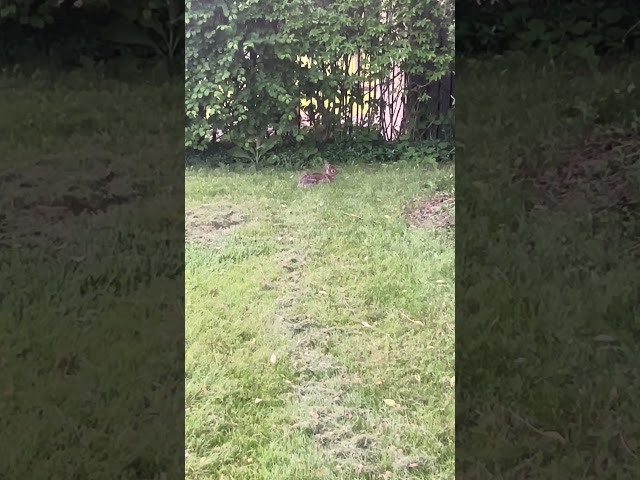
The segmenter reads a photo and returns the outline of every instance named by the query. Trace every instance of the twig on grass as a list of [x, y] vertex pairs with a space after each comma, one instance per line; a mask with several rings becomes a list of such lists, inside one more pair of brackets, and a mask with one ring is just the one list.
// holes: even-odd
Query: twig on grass
[[349, 213], [345, 212], [341, 212], [342, 214], [353, 217], [358, 218], [358, 219], [363, 220], [363, 218], [354, 214]]

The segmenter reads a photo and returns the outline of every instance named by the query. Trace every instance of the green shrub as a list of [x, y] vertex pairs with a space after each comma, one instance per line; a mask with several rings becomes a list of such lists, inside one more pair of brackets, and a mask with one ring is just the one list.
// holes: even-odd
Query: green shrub
[[162, 59], [173, 73], [178, 63], [182, 74], [182, 54], [184, 47], [184, 2], [180, 0], [87, 0], [78, 3], [71, 0], [55, 1], [15, 0], [0, 0], [0, 41], [4, 47], [0, 55], [0, 64], [10, 65], [40, 62], [52, 67], [93, 67], [92, 63], [111, 60], [123, 56]]
[[[453, 53], [451, 38], [453, 30], [452, 3], [435, 0], [406, 0], [390, 1], [334, 0], [323, 2], [304, 0], [291, 0], [285, 3], [266, 0], [188, 0], [186, 4], [186, 147], [195, 150], [205, 150], [214, 136], [221, 132], [234, 144], [245, 149], [263, 137], [269, 127], [275, 128], [285, 144], [304, 141], [307, 135], [299, 126], [296, 109], [301, 105], [315, 104], [314, 136], [322, 142], [339, 137], [353, 126], [341, 123], [357, 105], [362, 106], [367, 93], [361, 88], [364, 82], [384, 81], [397, 63], [409, 75], [416, 76], [415, 89], [406, 95], [416, 104], [406, 110], [419, 112], [429, 99], [423, 85], [436, 81], [450, 72]], [[348, 59], [359, 52], [368, 56], [359, 69], [349, 71]], [[368, 107], [375, 113], [385, 106], [381, 99], [368, 100]], [[382, 21], [386, 12], [394, 12], [388, 17], [394, 21]], [[407, 122], [408, 127], [417, 123]]]
[[457, 1], [456, 14], [459, 20], [456, 32], [457, 52], [468, 54], [483, 52], [501, 53], [508, 50], [537, 51], [554, 57], [562, 55], [591, 60], [598, 54], [620, 52], [640, 47], [640, 2], [633, 0], [590, 1], [582, 0], [561, 1], [517, 0], [492, 2], [484, 1], [478, 4], [477, 0]]
[[422, 166], [432, 166], [438, 163], [454, 160], [454, 145], [444, 141], [409, 142], [405, 140], [371, 142], [342, 140], [317, 146], [311, 142], [303, 142], [288, 146], [276, 146], [266, 154], [264, 158], [256, 162], [252, 155], [237, 155], [234, 146], [228, 143], [214, 143], [205, 151], [192, 151], [187, 156], [187, 165], [206, 165], [212, 167], [239, 168], [258, 167], [265, 165], [298, 170], [317, 166], [325, 161], [339, 165], [402, 162]]

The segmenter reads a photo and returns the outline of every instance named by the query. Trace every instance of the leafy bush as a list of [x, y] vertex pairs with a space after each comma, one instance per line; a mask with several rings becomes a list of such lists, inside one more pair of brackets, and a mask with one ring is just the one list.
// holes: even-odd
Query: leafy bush
[[601, 0], [597, 1], [577, 0], [568, 1], [514, 0], [482, 1], [466, 0], [456, 3], [456, 13], [459, 20], [456, 33], [457, 51], [464, 53], [490, 52], [501, 53], [507, 50], [541, 51], [548, 55], [558, 56], [563, 54], [586, 59], [608, 52], [619, 52], [640, 47], [640, 2], [633, 0]]
[[[312, 104], [316, 138], [325, 141], [338, 136], [340, 131], [352, 126], [340, 123], [357, 106], [362, 107], [368, 94], [362, 88], [362, 83], [386, 80], [394, 65], [399, 64], [404, 72], [418, 77], [417, 86], [436, 81], [450, 71], [452, 56], [452, 2], [436, 0], [388, 0], [364, 2], [360, 0], [292, 0], [283, 3], [263, 0], [188, 0], [186, 4], [186, 147], [201, 151], [221, 132], [238, 146], [256, 142], [270, 126], [276, 130], [285, 144], [305, 140], [298, 121], [298, 107]], [[417, 87], [408, 97], [414, 101], [406, 111], [418, 110], [429, 99], [424, 90]], [[367, 107], [377, 112], [385, 106], [383, 100], [368, 98]], [[354, 69], [349, 60], [356, 54], [362, 54], [360, 67]]]
[[263, 165], [297, 169], [316, 167], [324, 161], [339, 165], [402, 162], [425, 166], [432, 166], [438, 163], [454, 160], [454, 145], [444, 141], [434, 141], [412, 142], [402, 140], [398, 141], [379, 141], [375, 142], [359, 141], [342, 141], [323, 144], [318, 148], [311, 142], [302, 142], [289, 146], [277, 146], [267, 152], [257, 161], [248, 151], [244, 154], [238, 154], [237, 147], [227, 143], [214, 143], [205, 151], [194, 151], [187, 155], [187, 166], [199, 164], [213, 167], [242, 168], [252, 167], [257, 168]]
[[0, 41], [3, 45], [3, 50], [0, 54], [0, 64], [16, 64], [47, 59], [54, 66], [62, 67], [87, 66], [87, 62], [109, 60], [123, 55], [162, 58], [169, 67], [175, 69], [177, 63], [182, 67], [181, 57], [184, 46], [184, 4], [182, 0], [67, 0], [45, 2], [33, 0], [0, 0]]

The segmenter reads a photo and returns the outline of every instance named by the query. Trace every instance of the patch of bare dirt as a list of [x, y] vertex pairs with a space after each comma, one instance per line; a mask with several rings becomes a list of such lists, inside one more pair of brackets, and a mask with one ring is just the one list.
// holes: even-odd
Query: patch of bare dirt
[[454, 227], [455, 221], [453, 213], [455, 205], [455, 197], [453, 193], [447, 192], [440, 192], [427, 199], [416, 202], [407, 209], [405, 213], [406, 217], [411, 225], [418, 228], [425, 228], [446, 229]]
[[558, 210], [570, 208], [577, 202], [586, 203], [590, 211], [597, 212], [608, 210], [623, 211], [637, 208], [640, 204], [640, 139], [637, 135], [623, 129], [613, 128], [602, 132], [596, 132], [579, 144], [561, 147], [557, 155], [559, 160], [553, 164], [528, 174], [528, 179], [531, 186], [536, 207], [548, 210]]
[[244, 222], [244, 217], [230, 207], [225, 207], [206, 205], [193, 210], [186, 212], [186, 222], [185, 239], [187, 243], [201, 243], [210, 244], [224, 232]]
[[27, 169], [0, 172], [0, 181], [1, 203], [5, 212], [0, 218], [0, 246], [66, 244], [74, 234], [74, 227], [82, 224], [78, 221], [84, 216], [104, 213], [113, 207], [130, 202], [139, 195], [136, 189], [131, 186], [124, 175], [119, 174], [112, 170], [107, 162], [100, 162], [92, 168], [87, 168], [80, 173], [75, 169], [67, 169], [48, 160], [44, 160]]

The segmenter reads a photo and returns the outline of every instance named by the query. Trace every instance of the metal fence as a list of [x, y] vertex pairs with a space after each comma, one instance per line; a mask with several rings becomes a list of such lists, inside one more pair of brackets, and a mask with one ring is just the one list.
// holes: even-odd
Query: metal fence
[[[393, 140], [406, 133], [413, 121], [422, 122], [430, 139], [453, 140], [453, 111], [455, 100], [455, 73], [451, 72], [437, 81], [420, 86], [420, 93], [426, 93], [430, 98], [417, 112], [410, 109], [408, 98], [411, 93], [411, 86], [406, 87], [410, 77], [395, 64], [387, 77], [356, 82], [350, 89], [337, 90], [335, 98], [329, 99], [317, 94], [303, 102], [298, 112], [300, 127], [323, 127], [329, 136], [330, 131], [338, 127], [362, 127], [372, 131], [377, 131], [385, 140]], [[357, 78], [362, 78], [361, 71], [364, 65], [359, 56], [353, 56], [348, 63]], [[344, 64], [345, 80], [352, 74]], [[411, 118], [419, 113], [421, 118]]]

